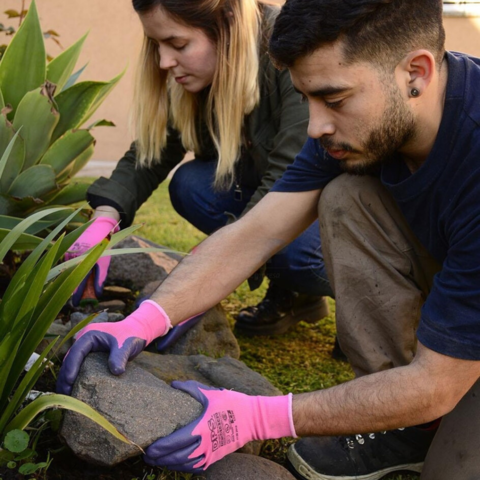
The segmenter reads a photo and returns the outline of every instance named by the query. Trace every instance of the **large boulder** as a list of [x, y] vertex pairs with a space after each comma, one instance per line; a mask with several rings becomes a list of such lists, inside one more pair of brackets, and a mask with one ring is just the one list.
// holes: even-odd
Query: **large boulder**
[[283, 393], [275, 387], [263, 376], [247, 367], [243, 362], [227, 356], [217, 359], [212, 358], [202, 355], [185, 356], [173, 355], [159, 355], [147, 352], [143, 352], [130, 362], [141, 367], [156, 377], [168, 383], [177, 380], [195, 380], [208, 385], [229, 389], [251, 395], [275, 396]]
[[217, 305], [206, 312], [200, 321], [182, 336], [171, 346], [163, 351], [162, 353], [180, 355], [195, 355], [200, 353], [215, 357], [227, 355], [237, 359], [240, 357], [240, 349], [237, 341], [228, 322], [228, 320], [221, 305]]
[[[126, 372], [118, 377], [111, 374], [107, 368], [107, 354], [90, 354], [85, 360], [74, 387], [72, 395], [92, 406], [114, 424], [119, 430], [140, 447], [145, 448], [157, 439], [167, 435], [197, 418], [202, 410], [201, 405], [187, 394], [172, 388], [167, 384], [174, 380], [183, 380], [192, 379], [208, 385], [221, 387], [255, 395], [277, 395], [281, 393], [259, 374], [252, 371], [240, 361], [227, 357], [216, 360], [202, 355], [191, 356], [163, 355], [142, 352], [138, 357], [129, 363]], [[67, 412], [60, 433], [65, 441], [77, 456], [89, 462], [109, 466], [141, 453], [138, 448], [121, 442], [87, 418], [75, 413]], [[259, 454], [261, 442], [251, 442], [242, 451]]]
[[138, 447], [145, 448], [159, 438], [167, 435], [197, 418], [202, 410], [201, 404], [185, 393], [173, 388], [135, 364], [130, 364], [122, 376], [114, 376], [108, 371], [106, 354], [94, 353], [86, 358], [72, 392], [72, 396], [83, 401], [91, 406], [112, 423], [137, 446], [121, 442], [91, 420], [84, 416], [70, 411], [66, 412], [60, 434], [77, 456], [91, 463], [110, 466], [142, 453]]

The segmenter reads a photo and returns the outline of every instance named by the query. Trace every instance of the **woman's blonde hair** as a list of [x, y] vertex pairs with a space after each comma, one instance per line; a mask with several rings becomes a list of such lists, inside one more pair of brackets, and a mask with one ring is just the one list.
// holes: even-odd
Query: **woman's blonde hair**
[[197, 135], [200, 119], [204, 119], [219, 154], [215, 181], [215, 187], [222, 188], [230, 187], [234, 179], [234, 166], [241, 152], [244, 119], [256, 106], [260, 98], [258, 77], [259, 67], [259, 46], [261, 39], [259, 6], [256, 0], [133, 0], [134, 9], [142, 14], [160, 7], [180, 23], [202, 29], [211, 41], [216, 44], [217, 65], [212, 84], [208, 92], [205, 102], [200, 102], [199, 94], [187, 92], [181, 85], [169, 80], [167, 71], [160, 69], [158, 48], [153, 41], [145, 37], [137, 73], [133, 113], [137, 142], [137, 158], [140, 166], [149, 166], [161, 160], [162, 151], [167, 141], [167, 127], [169, 123], [180, 132], [182, 143], [187, 150], [200, 152], [200, 142]]

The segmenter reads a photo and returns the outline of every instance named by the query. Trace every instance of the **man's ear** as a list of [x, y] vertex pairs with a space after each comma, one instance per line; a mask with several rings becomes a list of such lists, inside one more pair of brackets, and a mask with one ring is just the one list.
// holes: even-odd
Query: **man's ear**
[[424, 93], [433, 79], [436, 69], [436, 62], [432, 53], [425, 49], [420, 49], [408, 53], [400, 62], [397, 67], [401, 76], [401, 84], [405, 91], [407, 97], [418, 97]]

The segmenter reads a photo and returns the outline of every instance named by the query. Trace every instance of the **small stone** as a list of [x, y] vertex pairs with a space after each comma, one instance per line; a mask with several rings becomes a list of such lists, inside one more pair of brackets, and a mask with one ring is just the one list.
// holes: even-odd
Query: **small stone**
[[102, 310], [106, 309], [113, 312], [122, 312], [126, 309], [126, 305], [122, 300], [114, 299], [116, 300], [112, 300], [101, 302], [98, 305], [98, 309]]
[[124, 287], [118, 286], [105, 286], [101, 296], [102, 300], [117, 299], [129, 300], [133, 299], [133, 292], [129, 289]]
[[295, 477], [286, 469], [280, 465], [274, 462], [261, 457], [257, 457], [243, 453], [232, 453], [209, 467], [202, 476], [206, 480], [295, 480]]
[[[35, 350], [39, 355], [57, 336], [61, 338], [59, 338], [54, 349], [54, 351], [69, 332], [70, 330], [69, 326], [65, 325], [62, 323], [53, 322], [49, 328], [44, 339], [40, 343]], [[70, 339], [62, 346], [58, 352], [58, 355], [62, 356], [66, 354], [72, 344], [72, 340]]]

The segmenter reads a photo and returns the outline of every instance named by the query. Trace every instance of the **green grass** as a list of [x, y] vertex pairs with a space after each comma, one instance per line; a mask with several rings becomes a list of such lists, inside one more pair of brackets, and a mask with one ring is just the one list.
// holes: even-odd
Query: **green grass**
[[[249, 338], [241, 335], [237, 336], [241, 350], [241, 359], [252, 369], [262, 374], [274, 385], [285, 393], [289, 392], [298, 393], [331, 387], [354, 377], [352, 371], [348, 363], [331, 360], [331, 356], [335, 335], [334, 315], [335, 309], [334, 301], [330, 301], [330, 316], [315, 324], [300, 323], [295, 329], [282, 336]], [[154, 193], [147, 203], [142, 206], [135, 219], [135, 224], [144, 224], [137, 234], [169, 248], [182, 252], [187, 252], [206, 237], [174, 211], [168, 196], [168, 183], [164, 182]], [[241, 308], [258, 303], [265, 294], [267, 284], [265, 280], [261, 287], [254, 292], [250, 292], [246, 282], [224, 300], [222, 303], [233, 326], [235, 316]], [[289, 439], [267, 442], [261, 455], [284, 464], [286, 450], [293, 440]], [[158, 480], [188, 480], [191, 476], [164, 472], [158, 476]], [[415, 480], [420, 478], [416, 475], [395, 475], [388, 478], [392, 480]]]

